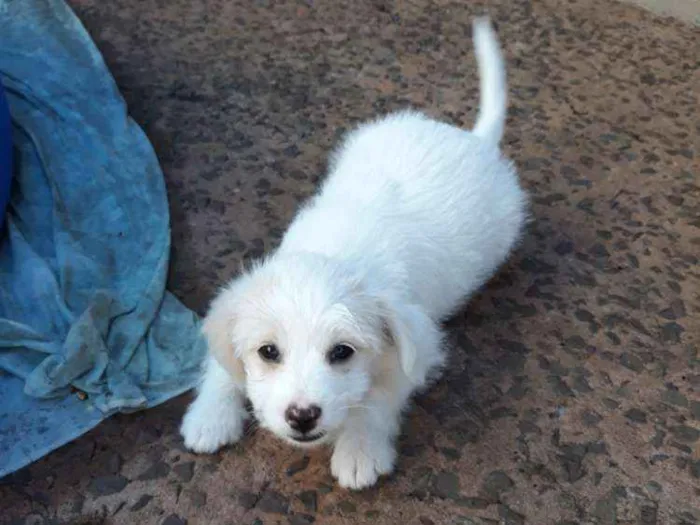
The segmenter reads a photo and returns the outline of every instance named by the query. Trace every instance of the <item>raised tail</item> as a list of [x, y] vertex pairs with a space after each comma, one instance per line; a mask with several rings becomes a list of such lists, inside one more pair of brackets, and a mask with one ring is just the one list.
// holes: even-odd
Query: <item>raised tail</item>
[[474, 19], [473, 26], [473, 38], [480, 78], [480, 105], [478, 117], [472, 133], [497, 146], [503, 135], [507, 111], [507, 89], [505, 63], [499, 44], [498, 38], [488, 18], [482, 17]]

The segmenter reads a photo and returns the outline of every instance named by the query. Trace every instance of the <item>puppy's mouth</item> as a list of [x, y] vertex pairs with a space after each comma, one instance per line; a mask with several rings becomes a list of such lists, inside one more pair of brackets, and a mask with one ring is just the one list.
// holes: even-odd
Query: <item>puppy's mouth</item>
[[294, 441], [300, 443], [311, 443], [319, 440], [324, 437], [325, 433], [321, 431], [320, 433], [310, 434], [294, 435], [289, 437]]

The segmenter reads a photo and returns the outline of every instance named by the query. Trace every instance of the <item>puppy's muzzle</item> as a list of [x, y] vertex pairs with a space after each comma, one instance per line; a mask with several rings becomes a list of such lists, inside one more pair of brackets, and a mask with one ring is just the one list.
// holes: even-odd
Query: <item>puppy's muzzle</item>
[[307, 407], [302, 408], [295, 404], [291, 404], [285, 411], [285, 418], [291, 429], [304, 435], [306, 435], [316, 428], [318, 421], [322, 413], [322, 411], [320, 407], [316, 405], [310, 405]]

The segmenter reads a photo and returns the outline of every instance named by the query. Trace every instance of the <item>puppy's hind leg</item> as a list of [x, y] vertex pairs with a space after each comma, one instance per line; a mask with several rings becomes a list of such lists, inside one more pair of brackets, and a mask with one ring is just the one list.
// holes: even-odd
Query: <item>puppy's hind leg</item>
[[187, 448], [199, 453], [212, 453], [223, 446], [237, 441], [242, 437], [245, 414], [244, 399], [243, 392], [232, 376], [213, 357], [209, 357], [205, 365], [205, 372], [195, 400], [190, 406], [183, 420], [180, 430]]

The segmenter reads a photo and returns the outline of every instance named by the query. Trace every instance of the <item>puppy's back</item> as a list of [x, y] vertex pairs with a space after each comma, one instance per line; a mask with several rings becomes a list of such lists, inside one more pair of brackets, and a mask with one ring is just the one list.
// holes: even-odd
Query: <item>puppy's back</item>
[[300, 214], [286, 236], [283, 248], [311, 249], [333, 257], [362, 257], [402, 265], [416, 297], [436, 318], [446, 317], [470, 294], [487, 280], [503, 261], [519, 237], [526, 215], [526, 198], [511, 162], [503, 157], [498, 148], [505, 117], [505, 77], [503, 61], [492, 29], [484, 20], [475, 22], [475, 36], [483, 90], [496, 90], [482, 95], [482, 108], [474, 130], [470, 132], [434, 120], [416, 111], [399, 112], [364, 125], [349, 134], [332, 159], [331, 172], [320, 193]]

